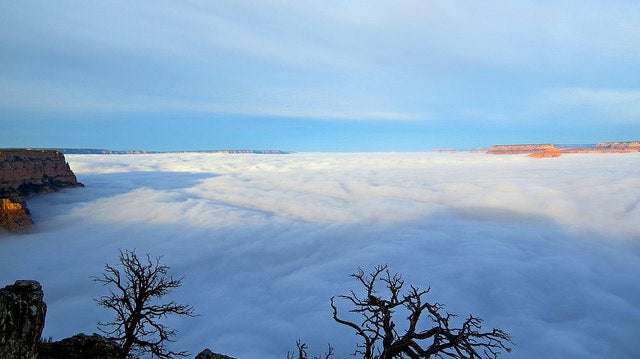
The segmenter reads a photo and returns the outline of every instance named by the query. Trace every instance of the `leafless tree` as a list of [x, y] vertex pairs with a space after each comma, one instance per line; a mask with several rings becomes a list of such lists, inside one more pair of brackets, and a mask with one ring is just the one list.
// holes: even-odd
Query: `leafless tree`
[[[299, 338], [296, 342], [296, 351], [287, 353], [287, 359], [308, 359], [307, 352], [308, 346], [306, 343], [302, 343]], [[328, 348], [326, 352], [322, 356], [318, 357], [317, 355], [314, 359], [329, 359], [333, 355], [334, 351], [333, 347], [329, 343]]]
[[[398, 274], [391, 274], [386, 266], [376, 266], [373, 273], [366, 275], [362, 269], [352, 275], [364, 288], [365, 294], [358, 294], [353, 290], [347, 295], [341, 295], [331, 299], [334, 320], [353, 329], [362, 341], [357, 347], [355, 354], [365, 359], [418, 358], [442, 357], [453, 358], [496, 358], [503, 350], [509, 352], [510, 336], [499, 328], [488, 332], [480, 332], [482, 319], [470, 316], [458, 328], [451, 322], [456, 316], [443, 311], [443, 304], [426, 302], [424, 298], [431, 289], [421, 290], [413, 286], [403, 293], [404, 282]], [[356, 314], [359, 320], [348, 320], [338, 315], [337, 299], [341, 299], [354, 307], [348, 312]], [[397, 323], [401, 324], [394, 317], [398, 312], [407, 314], [407, 322], [403, 328], [398, 328]], [[382, 285], [390, 296], [386, 299], [379, 295], [375, 285]], [[431, 323], [424, 323], [425, 319]]]
[[184, 277], [174, 279], [168, 272], [169, 267], [160, 263], [161, 256], [153, 258], [148, 254], [142, 258], [137, 257], [135, 250], [120, 250], [119, 263], [115, 266], [106, 263], [104, 273], [98, 277], [93, 277], [93, 280], [109, 287], [109, 294], [95, 299], [98, 304], [114, 311], [115, 315], [111, 322], [98, 322], [98, 327], [105, 335], [119, 343], [123, 349], [123, 359], [148, 354], [153, 358], [171, 358], [175, 356], [185, 356], [190, 355], [185, 351], [175, 352], [168, 349], [165, 344], [172, 342], [177, 332], [160, 323], [159, 320], [171, 315], [188, 316], [195, 316], [193, 307], [173, 301], [162, 304], [155, 303], [158, 299], [170, 293], [173, 289], [181, 286]]

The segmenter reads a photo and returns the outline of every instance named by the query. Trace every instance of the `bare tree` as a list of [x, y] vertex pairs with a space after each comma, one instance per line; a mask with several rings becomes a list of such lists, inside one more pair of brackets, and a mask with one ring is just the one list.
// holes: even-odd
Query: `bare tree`
[[[364, 295], [358, 295], [353, 290], [347, 295], [341, 295], [337, 298], [345, 301], [354, 307], [349, 312], [359, 315], [360, 320], [353, 321], [339, 317], [336, 297], [331, 298], [334, 320], [353, 329], [362, 341], [358, 346], [355, 354], [365, 359], [418, 358], [442, 357], [457, 358], [496, 358], [502, 350], [511, 351], [507, 344], [511, 342], [509, 335], [500, 329], [494, 329], [488, 332], [480, 332], [482, 319], [470, 316], [457, 328], [451, 322], [455, 315], [443, 311], [443, 304], [425, 302], [424, 297], [431, 289], [421, 290], [411, 285], [409, 290], [403, 293], [404, 282], [398, 274], [391, 274], [386, 266], [376, 266], [374, 272], [366, 276], [362, 269], [352, 275], [365, 289]], [[403, 328], [398, 328], [395, 316], [398, 312], [407, 313], [407, 322]], [[383, 285], [390, 296], [386, 299], [380, 296], [375, 285]], [[424, 323], [425, 316], [431, 323]]]
[[[287, 353], [287, 359], [308, 359], [307, 352], [308, 346], [306, 343], [302, 343], [299, 338], [296, 342], [296, 351], [290, 352]], [[326, 352], [322, 356], [318, 357], [317, 355], [314, 359], [329, 359], [333, 355], [334, 351], [333, 347], [328, 343], [328, 348]]]
[[161, 257], [151, 258], [149, 254], [142, 258], [138, 257], [134, 251], [120, 250], [119, 263], [116, 267], [106, 263], [104, 273], [98, 277], [93, 277], [93, 280], [109, 287], [109, 295], [102, 296], [96, 299], [97, 304], [115, 311], [115, 316], [110, 322], [98, 322], [99, 329], [110, 338], [118, 342], [123, 347], [123, 358], [133, 357], [139, 355], [151, 354], [151, 358], [171, 358], [175, 356], [185, 356], [189, 355], [186, 351], [174, 352], [165, 347], [167, 342], [172, 342], [177, 332], [161, 324], [159, 320], [171, 315], [188, 316], [195, 316], [193, 307], [173, 301], [162, 304], [155, 303], [156, 300], [170, 293], [173, 289], [181, 286], [184, 277], [174, 279], [168, 272], [169, 267], [160, 263]]

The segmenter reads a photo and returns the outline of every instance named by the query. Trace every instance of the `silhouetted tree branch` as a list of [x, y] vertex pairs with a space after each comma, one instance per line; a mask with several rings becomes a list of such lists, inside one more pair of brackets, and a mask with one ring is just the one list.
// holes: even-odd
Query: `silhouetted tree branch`
[[[507, 344], [511, 342], [509, 335], [500, 329], [494, 329], [488, 332], [480, 332], [482, 319], [470, 316], [457, 328], [451, 322], [455, 315], [443, 311], [443, 305], [438, 303], [430, 303], [424, 300], [430, 289], [421, 290], [411, 285], [407, 291], [403, 292], [404, 282], [398, 274], [391, 274], [386, 266], [376, 266], [373, 273], [366, 275], [362, 269], [352, 275], [364, 289], [364, 294], [359, 294], [352, 290], [349, 294], [331, 298], [331, 306], [333, 310], [333, 319], [337, 322], [353, 329], [361, 341], [357, 346], [355, 354], [365, 359], [417, 358], [429, 358], [433, 356], [455, 358], [496, 358], [503, 350], [509, 352]], [[338, 314], [336, 299], [343, 300], [353, 307], [349, 312], [356, 314], [361, 320], [346, 319]], [[408, 313], [406, 327], [397, 328], [395, 315], [399, 312]], [[376, 289], [382, 285], [388, 293], [388, 297], [381, 297]], [[429, 319], [431, 324], [422, 322]]]
[[175, 352], [167, 349], [166, 342], [172, 342], [177, 332], [159, 323], [160, 319], [170, 315], [189, 316], [195, 316], [193, 307], [173, 301], [162, 304], [155, 303], [156, 300], [170, 293], [173, 289], [181, 286], [184, 277], [174, 279], [168, 272], [169, 267], [160, 263], [161, 257], [151, 258], [149, 254], [141, 260], [134, 251], [120, 250], [119, 263], [116, 267], [106, 263], [104, 273], [98, 277], [93, 277], [93, 280], [109, 287], [109, 294], [95, 299], [98, 304], [111, 310], [116, 314], [110, 322], [99, 322], [98, 327], [109, 338], [115, 340], [122, 346], [124, 354], [123, 358], [131, 357], [133, 353], [137, 355], [151, 354], [151, 358], [171, 358], [175, 356], [185, 356], [190, 355], [185, 351]]
[[[296, 342], [296, 351], [287, 353], [287, 359], [308, 359], [307, 354], [308, 345], [306, 343], [302, 343], [299, 338]], [[334, 351], [333, 347], [329, 343], [328, 348], [326, 352], [321, 356], [319, 357], [317, 356], [312, 359], [329, 359], [333, 355]]]

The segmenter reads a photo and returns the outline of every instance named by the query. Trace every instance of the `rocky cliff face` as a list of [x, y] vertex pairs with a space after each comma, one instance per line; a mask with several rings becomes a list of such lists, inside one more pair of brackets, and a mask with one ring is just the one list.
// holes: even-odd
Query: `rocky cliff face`
[[52, 192], [62, 188], [83, 186], [77, 180], [65, 159], [63, 154], [54, 150], [3, 149], [0, 152], [0, 227], [14, 232], [27, 227], [33, 223], [29, 217], [29, 213], [23, 196], [34, 193]]
[[79, 185], [75, 176], [61, 152], [52, 150], [0, 150], [0, 192], [5, 195], [9, 194], [24, 195], [30, 193], [51, 192], [59, 188], [70, 187], [75, 187]]
[[0, 289], [0, 358], [7, 359], [36, 359], [40, 337], [43, 329], [46, 311], [46, 306], [43, 300], [43, 293], [41, 285], [37, 281], [27, 280], [19, 280], [13, 284]]

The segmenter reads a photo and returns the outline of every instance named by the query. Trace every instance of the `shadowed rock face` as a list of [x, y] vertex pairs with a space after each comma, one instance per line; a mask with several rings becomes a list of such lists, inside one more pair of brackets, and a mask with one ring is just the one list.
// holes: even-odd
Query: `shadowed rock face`
[[46, 306], [43, 300], [43, 293], [41, 285], [37, 281], [27, 280], [18, 280], [13, 284], [0, 289], [0, 358], [7, 359], [37, 359], [37, 348], [44, 325]]
[[76, 187], [83, 186], [76, 178], [61, 152], [53, 150], [5, 149], [0, 151], [0, 227], [15, 232], [30, 226], [34, 222], [28, 217], [29, 212], [23, 197], [32, 193], [54, 192], [60, 188]]

